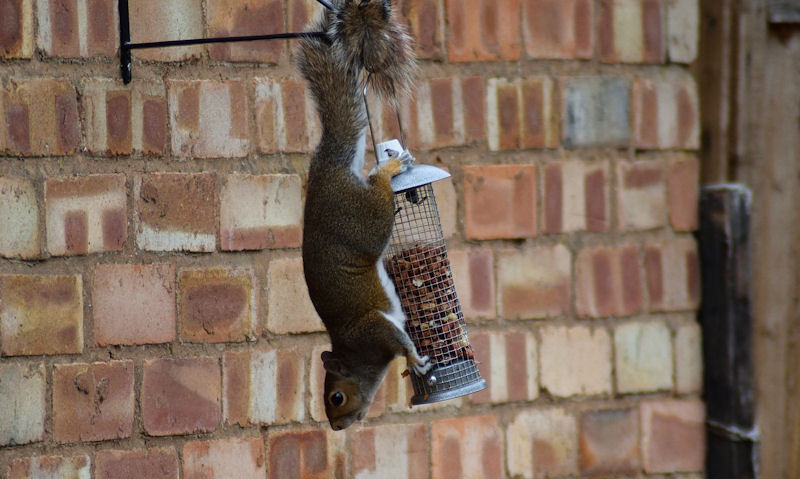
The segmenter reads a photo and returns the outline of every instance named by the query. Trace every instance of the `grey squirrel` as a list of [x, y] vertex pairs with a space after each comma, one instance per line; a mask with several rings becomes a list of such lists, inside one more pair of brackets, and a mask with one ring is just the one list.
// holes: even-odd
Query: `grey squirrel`
[[333, 430], [341, 430], [364, 418], [392, 359], [401, 354], [405, 355], [410, 369], [421, 376], [432, 367], [427, 357], [421, 357], [405, 330], [405, 318], [396, 291], [383, 266], [383, 258], [394, 223], [394, 204], [390, 179], [405, 167], [396, 157], [384, 162], [365, 178], [363, 174], [367, 122], [362, 94], [364, 71], [368, 72], [371, 87], [385, 98], [410, 87], [416, 65], [410, 37], [393, 17], [390, 0], [339, 0], [315, 22], [315, 30], [326, 32], [324, 37], [306, 37], [300, 40], [296, 64], [306, 80], [316, 103], [322, 126], [321, 140], [311, 159], [304, 213], [302, 252], [305, 278], [311, 300], [330, 336], [332, 351], [324, 351], [321, 358], [326, 372], [324, 397], [326, 414]]

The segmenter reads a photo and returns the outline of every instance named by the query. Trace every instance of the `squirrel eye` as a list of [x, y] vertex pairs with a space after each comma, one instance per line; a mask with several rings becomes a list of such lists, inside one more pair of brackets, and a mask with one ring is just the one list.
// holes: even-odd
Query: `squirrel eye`
[[336, 407], [342, 406], [346, 401], [346, 395], [340, 391], [336, 391], [329, 396], [329, 400], [332, 405]]

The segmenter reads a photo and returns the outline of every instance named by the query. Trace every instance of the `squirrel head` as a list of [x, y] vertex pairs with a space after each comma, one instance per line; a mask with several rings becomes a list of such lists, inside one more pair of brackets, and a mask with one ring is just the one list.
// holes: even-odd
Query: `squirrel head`
[[338, 359], [334, 357], [332, 352], [322, 352], [322, 360], [326, 373], [324, 387], [325, 411], [333, 430], [342, 430], [365, 417], [369, 409], [380, 378], [376, 381], [372, 381], [368, 378], [358, 377]]

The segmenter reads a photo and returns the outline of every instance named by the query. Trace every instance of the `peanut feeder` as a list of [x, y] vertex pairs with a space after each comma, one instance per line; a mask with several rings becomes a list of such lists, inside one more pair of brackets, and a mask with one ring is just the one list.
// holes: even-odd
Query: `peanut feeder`
[[[410, 403], [417, 405], [442, 401], [474, 393], [488, 387], [477, 368], [473, 350], [468, 338], [465, 320], [455, 287], [432, 184], [451, 175], [445, 171], [429, 165], [410, 165], [406, 171], [394, 177], [392, 181], [395, 209], [395, 222], [390, 242], [384, 261], [388, 273], [395, 285], [404, 312], [407, 318], [406, 329], [420, 354], [429, 356], [433, 368], [423, 377], [410, 373], [414, 394]], [[378, 161], [386, 161], [390, 152], [400, 153], [404, 151], [398, 140], [377, 144]]]

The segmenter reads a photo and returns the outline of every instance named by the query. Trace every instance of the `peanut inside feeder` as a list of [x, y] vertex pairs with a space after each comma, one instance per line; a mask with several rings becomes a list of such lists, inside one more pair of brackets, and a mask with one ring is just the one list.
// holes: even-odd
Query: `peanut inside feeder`
[[[416, 405], [448, 400], [486, 389], [486, 382], [481, 378], [468, 337], [465, 320], [456, 291], [432, 185], [436, 181], [449, 177], [449, 173], [429, 165], [413, 165], [392, 180], [395, 208], [395, 222], [389, 247], [385, 258], [386, 270], [394, 283], [404, 312], [407, 318], [406, 329], [420, 354], [429, 356], [433, 368], [423, 377], [410, 374], [414, 391], [411, 402]], [[398, 141], [394, 140], [377, 145], [379, 154], [388, 150], [403, 151]]]

